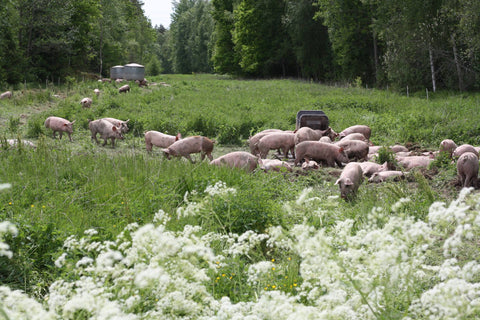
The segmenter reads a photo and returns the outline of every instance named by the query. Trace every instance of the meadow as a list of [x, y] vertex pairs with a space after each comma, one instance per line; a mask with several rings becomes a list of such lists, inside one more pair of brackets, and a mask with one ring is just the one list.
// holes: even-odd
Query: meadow
[[[401, 95], [394, 92], [348, 86], [329, 86], [297, 80], [241, 80], [215, 75], [164, 75], [150, 80], [159, 84], [143, 88], [133, 85], [130, 94], [117, 94], [118, 85], [93, 81], [73, 81], [64, 85], [47, 84], [15, 87], [13, 100], [0, 100], [0, 140], [15, 138], [32, 140], [38, 148], [3, 146], [0, 152], [0, 183], [11, 184], [0, 191], [0, 266], [0, 318], [83, 319], [96, 318], [143, 319], [157, 317], [176, 319], [291, 319], [295, 318], [350, 319], [467, 319], [480, 312], [480, 267], [477, 255], [480, 238], [480, 199], [476, 191], [458, 187], [455, 165], [441, 158], [427, 169], [413, 171], [405, 180], [379, 184], [363, 183], [355, 200], [347, 202], [341, 199], [335, 181], [341, 171], [337, 167], [310, 171], [246, 173], [240, 170], [212, 167], [205, 161], [166, 160], [158, 149], [146, 153], [142, 132], [152, 130], [185, 136], [200, 134], [215, 139], [214, 158], [233, 150], [247, 150], [246, 139], [256, 132], [267, 128], [294, 129], [297, 110], [322, 110], [328, 115], [331, 127], [337, 132], [353, 124], [366, 124], [372, 128], [372, 142], [377, 145], [404, 144], [414, 151], [437, 150], [441, 140], [449, 138], [458, 143], [480, 144], [479, 94], [444, 92]], [[130, 130], [116, 148], [98, 146], [90, 141], [88, 118], [113, 117], [129, 121]], [[50, 114], [75, 121], [73, 141], [54, 139], [42, 124]], [[92, 108], [83, 110], [79, 101], [87, 95], [93, 98]], [[94, 87], [102, 90], [99, 98], [93, 95]]]

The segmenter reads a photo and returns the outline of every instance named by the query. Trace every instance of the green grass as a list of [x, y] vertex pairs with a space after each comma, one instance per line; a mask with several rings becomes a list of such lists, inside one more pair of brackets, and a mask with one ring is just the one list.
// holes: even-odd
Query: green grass
[[[291, 174], [257, 172], [250, 174], [237, 170], [209, 166], [206, 162], [191, 164], [182, 160], [166, 160], [157, 148], [150, 155], [144, 150], [143, 131], [156, 130], [171, 134], [181, 132], [184, 137], [198, 133], [216, 139], [214, 157], [235, 150], [247, 150], [246, 141], [250, 135], [263, 128], [294, 129], [297, 110], [322, 110], [328, 115], [331, 127], [338, 132], [349, 125], [364, 124], [372, 127], [372, 140], [376, 145], [409, 144], [422, 149], [436, 150], [443, 139], [450, 138], [458, 143], [480, 144], [480, 115], [477, 111], [480, 94], [431, 93], [428, 100], [421, 95], [406, 97], [392, 92], [344, 87], [339, 88], [295, 80], [239, 80], [213, 75], [165, 75], [152, 80], [167, 82], [170, 86], [152, 85], [145, 89], [133, 85], [130, 94], [118, 94], [115, 84], [83, 82], [68, 91], [63, 86], [17, 92], [11, 101], [0, 101], [0, 137], [30, 139], [38, 145], [36, 150], [25, 148], [5, 148], [0, 151], [0, 183], [11, 182], [12, 188], [0, 192], [0, 219], [16, 223], [22, 231], [17, 238], [9, 239], [15, 255], [13, 261], [0, 256], [0, 282], [41, 296], [59, 272], [53, 266], [53, 261], [63, 252], [62, 243], [70, 234], [81, 236], [86, 229], [94, 228], [99, 231], [98, 239], [111, 240], [130, 223], [146, 224], [152, 221], [155, 212], [162, 209], [173, 218], [167, 225], [170, 230], [182, 230], [186, 224], [202, 226], [202, 232], [237, 233], [253, 230], [262, 233], [268, 227], [278, 225], [288, 229], [304, 221], [316, 228], [332, 228], [338, 220], [353, 219], [358, 227], [368, 222], [372, 209], [380, 205], [390, 207], [400, 199], [409, 198], [410, 202], [403, 206], [404, 213], [423, 220], [435, 200], [451, 200], [457, 196], [454, 165], [446, 163], [433, 169], [411, 175], [407, 180], [376, 185], [364, 182], [355, 200], [348, 202], [331, 200], [340, 193], [334, 183], [340, 173], [340, 169], [326, 169], [307, 173], [296, 170]], [[229, 294], [236, 301], [241, 301], [244, 293], [251, 298], [255, 290], [245, 285], [246, 270], [242, 270], [242, 264], [263, 259], [282, 261], [282, 274], [261, 280], [258, 288], [282, 287], [289, 293], [294, 283], [299, 284], [298, 268], [287, 258], [298, 259], [289, 253], [270, 252], [267, 247], [261, 247], [247, 260], [233, 261], [223, 274], [236, 274], [233, 280], [238, 279], [235, 290], [229, 287], [230, 279], [222, 278], [211, 284], [218, 295]], [[115, 149], [95, 145], [90, 140], [88, 120], [107, 116], [129, 120], [130, 131]], [[199, 214], [193, 217], [177, 218], [177, 208], [185, 206], [185, 195], [191, 201], [205, 201], [205, 188], [219, 181], [238, 190], [235, 196], [227, 195], [206, 201]], [[72, 144], [66, 138], [54, 140], [43, 126], [43, 122], [50, 114], [75, 120]], [[317, 202], [298, 204], [295, 200], [304, 188], [310, 188]], [[82, 109], [79, 102], [85, 95], [93, 98], [92, 109]], [[96, 86], [103, 92], [98, 98], [92, 95]], [[53, 92], [64, 98], [52, 97]]]

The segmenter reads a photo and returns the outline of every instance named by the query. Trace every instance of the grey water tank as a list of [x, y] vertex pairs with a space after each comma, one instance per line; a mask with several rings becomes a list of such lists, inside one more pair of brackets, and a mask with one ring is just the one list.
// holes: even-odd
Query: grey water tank
[[123, 79], [124, 77], [124, 66], [118, 65], [110, 68], [110, 78], [114, 80], [117, 79]]
[[124, 79], [129, 80], [143, 80], [145, 77], [145, 70], [144, 66], [135, 63], [131, 63], [124, 66], [124, 71], [123, 76], [124, 74]]

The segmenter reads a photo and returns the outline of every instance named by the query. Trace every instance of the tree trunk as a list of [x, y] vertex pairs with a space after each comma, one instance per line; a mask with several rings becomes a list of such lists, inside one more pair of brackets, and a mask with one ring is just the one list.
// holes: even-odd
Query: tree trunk
[[375, 71], [374, 69], [375, 78], [375, 82], [377, 85], [378, 77], [378, 70], [379, 72], [378, 63], [378, 47], [376, 33], [377, 32], [373, 31], [373, 41], [374, 59], [374, 63]]
[[431, 45], [429, 45], [429, 53], [430, 65], [432, 81], [432, 88], [433, 92], [436, 92], [436, 83], [435, 72], [435, 68], [433, 59], [433, 55]]
[[454, 35], [452, 33], [451, 37], [452, 45], [453, 49], [454, 61], [456, 67], [458, 80], [458, 86], [460, 91], [462, 91], [464, 90], [462, 73], [461, 71], [461, 67], [459, 61], [456, 44]]

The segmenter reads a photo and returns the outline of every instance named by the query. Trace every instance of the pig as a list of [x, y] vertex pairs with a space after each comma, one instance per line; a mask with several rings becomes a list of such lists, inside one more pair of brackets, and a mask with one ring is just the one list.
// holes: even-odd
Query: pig
[[453, 152], [453, 158], [457, 159], [458, 158], [464, 153], [466, 152], [470, 152], [474, 153], [477, 157], [479, 156], [478, 151], [472, 145], [466, 144], [465, 144], [458, 146]]
[[369, 150], [368, 153], [371, 154], [377, 154], [382, 147], [383, 146], [369, 146]]
[[144, 134], [147, 152], [152, 150], [152, 146], [155, 146], [161, 148], [166, 148], [173, 144], [174, 142], [179, 140], [182, 139], [182, 135], [179, 133], [175, 136], [162, 133], [158, 131], [155, 131], [151, 130], [153, 131], [148, 131]]
[[68, 135], [71, 142], [72, 140], [71, 135], [73, 132], [73, 124], [74, 124], [76, 120], [72, 122], [63, 118], [54, 116], [51, 116], [46, 119], [44, 124], [47, 129], [51, 129], [53, 132], [53, 137], [56, 138], [56, 132], [59, 132], [59, 139], [62, 139], [63, 132], [66, 132]]
[[107, 144], [108, 139], [111, 139], [111, 143], [112, 147], [115, 147], [115, 139], [119, 139], [123, 140], [124, 138], [122, 134], [121, 129], [110, 122], [104, 119], [100, 119], [96, 120], [90, 121], [88, 125], [92, 135], [90, 140], [95, 140], [98, 145], [98, 141], [96, 137], [97, 133], [100, 133], [100, 138], [104, 139], [103, 147]]
[[286, 170], [290, 172], [292, 171], [292, 167], [291, 166], [288, 162], [279, 160], [277, 159], [259, 159], [259, 161], [260, 169], [264, 170], [266, 172], [271, 170], [276, 171]]
[[215, 141], [203, 136], [192, 136], [177, 141], [168, 147], [163, 149], [162, 150], [167, 158], [170, 159], [170, 156], [180, 157], [182, 156], [186, 158], [193, 163], [193, 161], [190, 154], [195, 153], [201, 153], [202, 162], [206, 155], [211, 161], [213, 160], [212, 153]]
[[453, 140], [449, 139], [444, 139], [440, 144], [439, 152], [445, 152], [451, 157], [454, 151], [457, 147], [456, 143]]
[[335, 143], [337, 146], [342, 147], [350, 160], [362, 161], [366, 161], [368, 157], [369, 146], [366, 142], [358, 140], [347, 140], [343, 139]]
[[1, 94], [0, 95], [0, 100], [7, 99], [11, 99], [13, 95], [11, 91], [7, 91]]
[[253, 172], [257, 167], [259, 163], [259, 158], [246, 151], [235, 151], [226, 154], [217, 158], [210, 162], [211, 165], [222, 166], [227, 166], [232, 168], [236, 168], [243, 169], [249, 172]]
[[83, 108], [90, 108], [92, 103], [93, 102], [91, 98], [86, 97], [82, 99], [80, 103], [81, 104]]
[[393, 180], [404, 177], [404, 173], [402, 171], [386, 170], [387, 171], [382, 171], [376, 172], [369, 178], [368, 182], [379, 183], [384, 182], [388, 180]]
[[404, 147], [406, 146], [398, 145], [392, 145], [394, 146], [390, 146], [389, 148], [392, 152], [396, 153], [403, 152], [409, 152], [408, 148]]
[[294, 141], [295, 135], [294, 133], [286, 132], [274, 132], [267, 135], [263, 137], [258, 141], [257, 146], [259, 154], [262, 159], [267, 157], [269, 151], [273, 149], [281, 149], [283, 152], [285, 158], [288, 158], [288, 152], [290, 151], [295, 158], [295, 153], [294, 151], [295, 145]]
[[363, 173], [361, 167], [358, 163], [353, 162], [347, 164], [343, 170], [339, 178], [335, 183], [335, 185], [339, 185], [340, 192], [342, 198], [348, 200], [352, 198], [356, 193], [360, 185], [363, 181]]
[[316, 161], [312, 160], [308, 161], [310, 162], [304, 162], [302, 165], [302, 169], [305, 170], [312, 170], [319, 169], [319, 167], [320, 167]]
[[357, 163], [361, 166], [364, 176], [371, 177], [374, 173], [388, 170], [388, 164], [389, 163], [385, 162], [381, 165], [377, 163], [373, 162], [365, 161], [366, 162], [361, 162]]
[[396, 159], [400, 165], [404, 167], [407, 170], [414, 169], [412, 168], [419, 167], [428, 167], [429, 164], [434, 160], [434, 156], [408, 156], [404, 157], [400, 156], [397, 156]]
[[139, 85], [139, 87], [145, 86], [146, 87], [148, 86], [147, 81], [148, 80], [145, 79], [141, 80], [135, 80], [135, 83]]
[[316, 130], [312, 129], [309, 127], [302, 127], [296, 130], [295, 131], [295, 145], [303, 141], [318, 141], [321, 137], [326, 136], [330, 133], [331, 129], [332, 128], [329, 128], [325, 130]]
[[457, 163], [457, 171], [462, 187], [477, 187], [478, 174], [479, 168], [479, 159], [477, 155], [471, 152], [465, 152], [458, 158]]
[[118, 89], [119, 93], [126, 93], [130, 91], [130, 87], [127, 83], [127, 85], [122, 86]]
[[348, 163], [349, 161], [348, 157], [343, 149], [337, 145], [325, 143], [317, 141], [306, 141], [299, 143], [296, 147], [296, 155], [294, 163], [295, 167], [302, 159], [308, 162], [312, 159], [316, 161], [325, 161], [328, 166], [334, 167], [336, 163], [339, 167], [343, 167], [342, 163]]
[[363, 141], [368, 143], [369, 141], [362, 133], [358, 133], [354, 132], [347, 135], [341, 139], [342, 141], [349, 140], [358, 140]]
[[125, 121], [113, 118], [108, 118], [108, 117], [106, 118], [102, 118], [107, 121], [108, 121], [113, 124], [117, 127], [120, 128], [121, 132], [124, 133], [128, 132], [129, 129], [127, 123], [129, 122], [129, 118]]
[[371, 129], [369, 126], [363, 125], [355, 125], [345, 129], [338, 134], [338, 136], [340, 140], [349, 134], [354, 133], [360, 133], [364, 135], [367, 140], [369, 140], [371, 135]]
[[322, 136], [318, 141], [326, 143], [331, 143], [329, 144], [333, 143], [332, 139], [328, 136]]
[[94, 88], [94, 92], [97, 97], [100, 95], [100, 91], [97, 87], [95, 90]]
[[249, 138], [248, 142], [251, 153], [255, 155], [258, 154], [259, 154], [258, 145], [258, 141], [263, 137], [271, 133], [278, 132], [284, 132], [283, 130], [275, 129], [267, 129], [257, 133], [253, 136], [249, 137]]
[[[10, 147], [16, 147], [20, 143], [24, 146], [30, 147], [32, 148], [36, 148], [36, 145], [32, 142], [28, 140], [12, 139], [6, 139], [5, 143], [6, 142]], [[1, 144], [0, 142], [0, 146], [3, 147], [5, 147]], [[0, 140], [1, 143], [3, 141], [1, 140]]]

